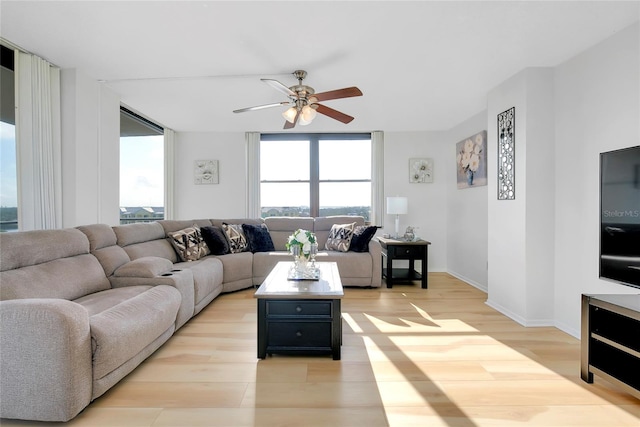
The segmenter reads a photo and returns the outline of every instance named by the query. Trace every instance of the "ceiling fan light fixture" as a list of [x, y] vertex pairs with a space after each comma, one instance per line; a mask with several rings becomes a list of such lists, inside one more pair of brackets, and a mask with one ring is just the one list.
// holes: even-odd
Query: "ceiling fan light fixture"
[[301, 126], [305, 126], [310, 124], [312, 120], [309, 120], [305, 119], [303, 115], [300, 115], [299, 121], [298, 122]]
[[294, 123], [295, 118], [297, 113], [297, 111], [295, 107], [292, 107], [283, 112], [282, 115], [288, 122], [293, 123]]
[[301, 113], [300, 122], [301, 125], [307, 125], [311, 123], [313, 121], [317, 114], [315, 110], [308, 105], [305, 105], [302, 109]]

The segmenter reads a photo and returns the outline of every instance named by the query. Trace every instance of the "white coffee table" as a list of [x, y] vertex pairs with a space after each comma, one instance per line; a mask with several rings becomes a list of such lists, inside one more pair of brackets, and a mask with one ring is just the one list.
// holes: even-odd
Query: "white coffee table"
[[258, 304], [258, 358], [263, 359], [274, 353], [289, 354], [332, 354], [334, 360], [339, 360], [341, 356], [342, 329], [341, 320], [341, 299], [344, 294], [336, 262], [317, 262], [320, 273], [319, 280], [288, 280], [288, 273], [293, 264], [292, 262], [279, 262], [265, 279], [254, 295]]

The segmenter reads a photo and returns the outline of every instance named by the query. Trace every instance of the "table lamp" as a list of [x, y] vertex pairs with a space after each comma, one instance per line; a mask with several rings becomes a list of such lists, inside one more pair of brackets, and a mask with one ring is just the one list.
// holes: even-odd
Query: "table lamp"
[[387, 214], [396, 215], [395, 220], [395, 234], [394, 238], [399, 238], [399, 215], [403, 214], [407, 214], [408, 210], [408, 199], [405, 197], [387, 197]]

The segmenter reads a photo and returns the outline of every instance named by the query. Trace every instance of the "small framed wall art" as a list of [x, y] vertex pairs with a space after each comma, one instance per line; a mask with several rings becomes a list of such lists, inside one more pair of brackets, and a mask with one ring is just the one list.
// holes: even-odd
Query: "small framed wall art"
[[410, 158], [409, 161], [409, 183], [433, 183], [433, 159], [429, 158]]
[[218, 160], [196, 160], [194, 163], [194, 180], [195, 184], [199, 185], [204, 184], [219, 184], [219, 177]]

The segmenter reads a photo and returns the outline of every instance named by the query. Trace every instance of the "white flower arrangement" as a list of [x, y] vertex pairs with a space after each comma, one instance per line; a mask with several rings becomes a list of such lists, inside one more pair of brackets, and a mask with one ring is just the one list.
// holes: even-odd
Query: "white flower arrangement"
[[310, 231], [301, 229], [297, 229], [293, 234], [289, 236], [286, 244], [286, 248], [290, 251], [292, 246], [296, 246], [296, 245], [300, 247], [300, 253], [307, 258], [310, 256], [311, 249], [311, 245], [318, 243], [315, 234]]

